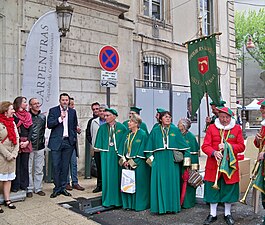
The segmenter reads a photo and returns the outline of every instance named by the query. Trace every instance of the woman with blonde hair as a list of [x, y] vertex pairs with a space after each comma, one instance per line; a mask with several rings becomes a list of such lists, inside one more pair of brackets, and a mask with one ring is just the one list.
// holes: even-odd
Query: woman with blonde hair
[[[190, 148], [190, 153], [191, 165], [192, 166], [188, 167], [188, 171], [191, 170], [199, 170], [199, 157], [198, 153], [200, 148], [196, 138], [193, 133], [192, 134], [189, 130], [191, 126], [191, 120], [187, 118], [181, 118], [178, 123], [178, 127], [180, 130], [183, 136]], [[191, 208], [195, 206], [196, 200], [196, 188], [192, 186], [188, 185], [186, 191], [185, 197], [182, 206], [184, 208]]]
[[146, 158], [144, 152], [145, 145], [147, 140], [147, 135], [145, 131], [139, 128], [142, 122], [141, 117], [137, 114], [132, 114], [128, 123], [129, 131], [124, 135], [123, 140], [120, 146], [118, 154], [121, 158], [119, 162], [122, 167], [128, 169], [135, 171], [135, 181], [136, 191], [134, 194], [122, 192], [122, 198], [123, 208], [128, 209], [132, 209], [138, 211], [144, 210], [149, 208], [150, 202], [150, 168], [146, 162]]
[[[12, 209], [16, 208], [10, 200], [10, 196], [11, 180], [14, 180], [16, 175], [15, 174], [16, 156], [17, 158], [19, 147], [19, 138], [16, 126], [14, 122], [13, 115], [15, 111], [14, 111], [12, 103], [7, 101], [5, 101], [0, 103], [0, 180], [3, 184], [4, 203], [8, 208]], [[0, 213], [4, 212], [0, 206]]]

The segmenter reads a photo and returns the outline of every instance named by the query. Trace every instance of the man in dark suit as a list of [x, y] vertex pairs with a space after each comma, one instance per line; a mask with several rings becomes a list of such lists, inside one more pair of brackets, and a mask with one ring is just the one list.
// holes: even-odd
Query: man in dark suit
[[76, 112], [74, 109], [68, 107], [70, 99], [68, 93], [61, 93], [59, 101], [60, 105], [52, 108], [49, 111], [47, 122], [48, 127], [51, 131], [48, 146], [51, 150], [53, 170], [53, 177], [55, 188], [54, 186], [53, 192], [49, 197], [54, 198], [61, 194], [68, 196], [72, 195], [66, 191], [67, 177], [69, 169], [69, 165], [70, 161], [74, 148], [76, 144], [77, 136], [77, 126], [78, 124]]

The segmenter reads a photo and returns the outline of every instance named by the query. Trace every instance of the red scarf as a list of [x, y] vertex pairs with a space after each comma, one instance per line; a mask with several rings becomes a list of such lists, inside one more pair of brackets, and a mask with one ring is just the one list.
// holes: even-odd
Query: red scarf
[[30, 127], [32, 124], [32, 118], [30, 113], [25, 110], [21, 111], [16, 112], [16, 115], [19, 119], [19, 123], [18, 121], [17, 127], [20, 127], [23, 123], [23, 125], [26, 129]]
[[16, 134], [15, 132], [14, 119], [13, 117], [11, 118], [6, 117], [4, 114], [0, 114], [0, 123], [4, 124], [7, 130], [7, 136], [10, 141], [15, 145], [17, 144]]

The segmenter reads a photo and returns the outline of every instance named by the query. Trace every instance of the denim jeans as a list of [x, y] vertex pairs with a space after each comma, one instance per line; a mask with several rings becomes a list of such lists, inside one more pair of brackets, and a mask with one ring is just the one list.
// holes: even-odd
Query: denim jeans
[[78, 184], [77, 166], [77, 159], [76, 150], [74, 150], [72, 155], [71, 158], [69, 172], [67, 178], [67, 184], [70, 184], [70, 177], [71, 175], [72, 185], [72, 186]]

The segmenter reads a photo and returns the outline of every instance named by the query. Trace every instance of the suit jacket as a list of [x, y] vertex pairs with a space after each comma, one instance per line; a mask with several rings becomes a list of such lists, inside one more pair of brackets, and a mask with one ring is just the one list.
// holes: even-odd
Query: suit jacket
[[[49, 139], [48, 147], [52, 150], [59, 150], [60, 147], [63, 139], [63, 122], [61, 123], [60, 124], [58, 119], [61, 115], [61, 111], [60, 106], [57, 106], [50, 109], [49, 112], [47, 121], [47, 125], [50, 130], [51, 128], [51, 133]], [[68, 131], [69, 141], [72, 146], [75, 147], [77, 139], [77, 126], [78, 124], [76, 112], [74, 109], [68, 107]]]

